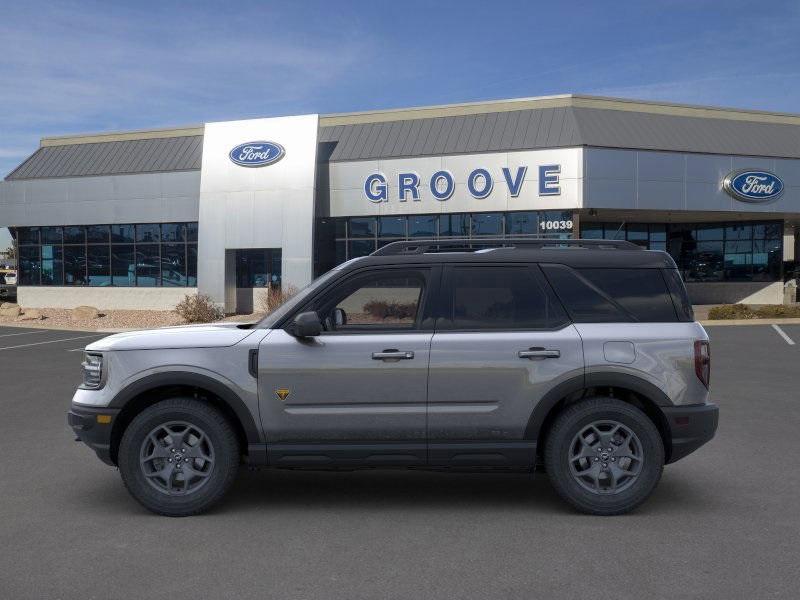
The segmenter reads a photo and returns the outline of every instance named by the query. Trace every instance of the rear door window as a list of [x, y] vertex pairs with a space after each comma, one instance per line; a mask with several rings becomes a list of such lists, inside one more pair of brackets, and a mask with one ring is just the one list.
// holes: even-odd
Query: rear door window
[[512, 330], [553, 329], [567, 324], [568, 320], [564, 311], [557, 299], [541, 278], [541, 274], [528, 266], [493, 266], [455, 266], [448, 271], [446, 287], [449, 291], [443, 317], [437, 325], [437, 329], [462, 330]]
[[563, 265], [547, 265], [542, 268], [575, 322], [605, 322], [626, 321], [649, 322], [675, 322], [677, 318], [671, 295], [660, 269], [590, 268], [572, 269]]

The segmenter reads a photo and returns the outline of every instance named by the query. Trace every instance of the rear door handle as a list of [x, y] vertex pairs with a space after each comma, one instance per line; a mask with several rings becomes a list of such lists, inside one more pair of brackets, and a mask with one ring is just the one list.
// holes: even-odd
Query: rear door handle
[[522, 350], [518, 352], [518, 357], [522, 359], [538, 360], [550, 358], [560, 358], [560, 350], [546, 349], [542, 347], [533, 347], [526, 350]]
[[376, 352], [372, 353], [372, 360], [410, 360], [414, 358], [414, 351], [401, 351], [394, 349], [387, 349], [380, 352]]

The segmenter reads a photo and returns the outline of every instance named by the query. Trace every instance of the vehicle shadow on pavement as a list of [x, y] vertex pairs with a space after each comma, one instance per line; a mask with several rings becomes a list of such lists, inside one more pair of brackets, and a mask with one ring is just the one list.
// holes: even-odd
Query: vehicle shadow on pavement
[[[353, 511], [406, 509], [410, 508], [433, 509], [445, 507], [451, 511], [472, 511], [477, 508], [489, 510], [523, 510], [554, 515], [579, 515], [557, 496], [545, 474], [449, 473], [381, 470], [344, 472], [247, 470], [243, 468], [229, 494], [207, 514], [221, 517], [265, 510], [330, 510]], [[666, 474], [651, 498], [635, 512], [641, 515], [669, 514], [678, 511], [697, 515], [719, 510], [719, 503], [706, 487], [693, 485], [684, 478], [670, 477]], [[126, 492], [117, 474], [109, 473], [101, 479], [95, 479], [92, 495], [78, 494], [71, 500], [77, 510], [121, 515], [148, 514]]]
[[[213, 512], [222, 512], [266, 508], [270, 509], [295, 508], [300, 504], [306, 509], [331, 508], [346, 510], [410, 508], [414, 507], [437, 508], [446, 507], [450, 510], [472, 510], [476, 508], [513, 510], [522, 509], [552, 514], [577, 514], [556, 494], [545, 474], [447, 473], [384, 470], [339, 473], [263, 471], [241, 473], [228, 498]], [[677, 509], [696, 513], [716, 510], [717, 504], [709, 490], [696, 486], [679, 477], [669, 477], [665, 475], [655, 493], [637, 512], [641, 514], [673, 512]]]

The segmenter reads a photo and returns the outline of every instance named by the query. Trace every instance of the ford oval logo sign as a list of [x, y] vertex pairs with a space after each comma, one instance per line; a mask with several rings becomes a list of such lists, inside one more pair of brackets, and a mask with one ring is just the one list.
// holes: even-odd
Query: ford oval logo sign
[[266, 141], [256, 141], [245, 143], [238, 145], [231, 150], [229, 154], [231, 161], [238, 165], [245, 167], [260, 167], [276, 163], [285, 155], [285, 150], [281, 145], [274, 142]]
[[753, 170], [741, 170], [733, 172], [726, 176], [723, 182], [723, 187], [727, 193], [736, 199], [745, 202], [756, 203], [765, 202], [779, 198], [784, 191], [784, 182], [776, 175], [767, 171]]

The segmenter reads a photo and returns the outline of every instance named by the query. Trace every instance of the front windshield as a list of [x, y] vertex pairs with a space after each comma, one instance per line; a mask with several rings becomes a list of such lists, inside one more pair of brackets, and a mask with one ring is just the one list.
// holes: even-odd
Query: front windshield
[[298, 306], [302, 304], [319, 289], [327, 284], [341, 269], [353, 261], [349, 261], [338, 266], [317, 278], [303, 288], [293, 297], [283, 304], [277, 307], [263, 318], [256, 326], [260, 328], [271, 328], [293, 310]]

